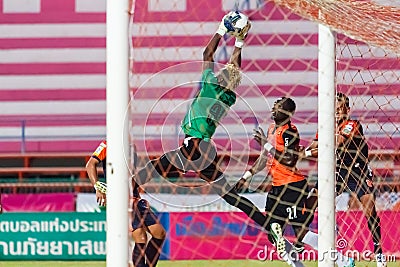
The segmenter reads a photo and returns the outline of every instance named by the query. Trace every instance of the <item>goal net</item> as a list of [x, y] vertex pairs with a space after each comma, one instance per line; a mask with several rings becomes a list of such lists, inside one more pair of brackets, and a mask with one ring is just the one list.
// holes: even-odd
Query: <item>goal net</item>
[[[399, 79], [400, 62], [399, 57], [388, 49], [369, 45], [349, 38], [339, 34], [337, 50], [337, 90], [348, 95], [350, 100], [351, 116], [359, 119], [363, 126], [364, 133], [369, 147], [370, 166], [374, 174], [374, 180], [376, 200], [376, 208], [381, 221], [382, 248], [389, 261], [394, 261], [394, 257], [399, 255], [397, 238], [399, 233], [394, 224], [398, 215], [399, 207], [399, 182], [398, 178], [397, 153], [399, 141], [399, 124], [396, 115], [400, 104], [397, 92], [400, 88]], [[337, 242], [338, 249], [344, 249], [350, 252], [357, 251], [356, 257], [367, 261], [373, 257], [374, 248], [371, 233], [366, 219], [362, 212], [362, 206], [358, 198], [347, 194], [340, 195], [341, 205], [337, 209], [344, 210], [337, 217], [338, 225], [342, 225], [339, 229], [339, 236]]]
[[[131, 88], [131, 137], [139, 153], [138, 168], [143, 167], [148, 161], [180, 146], [184, 138], [180, 123], [200, 87], [202, 51], [217, 29], [220, 19], [229, 11], [237, 9], [249, 16], [252, 26], [242, 53], [243, 80], [237, 91], [237, 101], [216, 131], [213, 139], [217, 149], [219, 163], [232, 186], [254, 162], [262, 149], [253, 139], [253, 129], [260, 127], [266, 131], [271, 122], [271, 108], [275, 100], [283, 96], [292, 98], [297, 106], [292, 122], [298, 127], [302, 145], [307, 146], [316, 136], [318, 120], [318, 23], [323, 23], [339, 33], [337, 37], [337, 63], [336, 90], [349, 96], [352, 116], [361, 121], [370, 150], [370, 165], [375, 172], [376, 206], [381, 220], [383, 252], [392, 260], [400, 256], [399, 231], [395, 223], [400, 217], [400, 187], [398, 158], [400, 101], [397, 93], [400, 88], [400, 36], [400, 10], [394, 1], [295, 1], [287, 0], [275, 1], [243, 0], [238, 1], [176, 0], [136, 0], [132, 8], [132, 21], [130, 31], [132, 35], [130, 84]], [[149, 200], [152, 207], [163, 214], [163, 222], [168, 232], [168, 238], [163, 248], [162, 259], [175, 260], [208, 260], [219, 259], [250, 260], [278, 260], [275, 249], [266, 237], [264, 231], [255, 225], [246, 215], [211, 193], [209, 187], [191, 171], [185, 174], [175, 174], [166, 179], [155, 178], [143, 186], [143, 197]], [[358, 252], [352, 257], [368, 266], [377, 266], [370, 260], [374, 257], [372, 239], [359, 202], [348, 194], [343, 194], [337, 198], [338, 250], [345, 252]], [[253, 177], [249, 190], [244, 195], [263, 211], [265, 207], [266, 193], [272, 184], [265, 170]], [[225, 65], [233, 50], [234, 39], [226, 36], [221, 42], [215, 56], [215, 61]], [[316, 161], [302, 159], [296, 167], [307, 176], [310, 184], [315, 184], [317, 177]], [[317, 260], [315, 251], [306, 245], [307, 254], [300, 255], [306, 260]], [[284, 234], [290, 241], [295, 241], [293, 230], [288, 226]], [[310, 227], [316, 231], [316, 218]]]

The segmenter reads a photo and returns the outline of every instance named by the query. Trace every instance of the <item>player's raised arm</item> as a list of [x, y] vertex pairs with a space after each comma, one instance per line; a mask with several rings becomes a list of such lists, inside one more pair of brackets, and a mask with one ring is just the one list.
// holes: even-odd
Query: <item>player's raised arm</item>
[[[261, 153], [256, 160], [252, 166], [249, 170], [249, 171], [251, 174], [251, 176], [256, 174], [263, 170], [265, 168], [268, 158], [268, 157], [265, 153]], [[247, 175], [249, 175], [248, 173]], [[245, 174], [244, 176], [246, 176]]]
[[233, 52], [230, 59], [229, 63], [239, 68], [241, 67], [241, 56], [242, 48], [244, 44], [244, 40], [246, 37], [251, 25], [249, 21], [247, 21], [247, 23], [245, 27], [243, 28], [241, 33], [237, 35], [236, 36], [235, 44]]
[[213, 69], [214, 67], [214, 55], [217, 49], [217, 48], [222, 36], [218, 33], [215, 33], [205, 48], [203, 52], [203, 71], [208, 68]]
[[211, 68], [209, 69], [214, 69], [214, 55], [218, 47], [219, 43], [221, 39], [228, 31], [228, 30], [225, 25], [227, 18], [228, 20], [228, 15], [225, 15], [222, 19], [215, 34], [213, 35], [205, 48], [203, 52], [203, 71], [206, 69]]
[[251, 24], [247, 16], [241, 13], [236, 11], [237, 12], [230, 12], [223, 17], [216, 32], [212, 37], [203, 52], [203, 70], [209, 68], [213, 69], [214, 61], [214, 55], [218, 47], [218, 45], [222, 37], [227, 33], [228, 33], [236, 37], [235, 43], [235, 47], [231, 57], [229, 63], [239, 68], [241, 65], [241, 50], [244, 44], [244, 40], [246, 37], [251, 26]]
[[264, 169], [268, 160], [268, 153], [264, 153], [264, 146], [267, 142], [267, 137], [261, 127], [260, 126], [258, 130], [254, 130], [254, 134], [253, 135], [255, 140], [260, 144], [263, 149], [263, 150], [257, 158], [251, 168], [244, 173], [242, 177], [237, 183], [235, 186], [235, 189], [240, 192], [241, 191], [246, 187], [246, 182], [250, 180], [253, 176], [254, 175], [258, 173]]

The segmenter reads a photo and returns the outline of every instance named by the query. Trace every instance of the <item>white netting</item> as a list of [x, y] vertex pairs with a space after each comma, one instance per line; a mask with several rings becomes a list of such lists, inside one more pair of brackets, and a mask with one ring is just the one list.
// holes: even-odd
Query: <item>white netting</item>
[[400, 9], [397, 1], [361, 1], [353, 0], [349, 1], [345, 0], [334, 1], [318, 0], [292, 1], [288, 0], [280, 1], [274, 2], [281, 4], [289, 8], [297, 14], [314, 21], [322, 23], [328, 26], [334, 30], [343, 33], [357, 40], [377, 46], [386, 48], [394, 52], [399, 53], [400, 41]]
[[[136, 0], [134, 21], [132, 28], [132, 71], [131, 76], [132, 100], [132, 136], [138, 148], [142, 167], [148, 157], [153, 158], [179, 146], [183, 138], [179, 125], [199, 87], [202, 52], [208, 41], [216, 30], [222, 16], [236, 6], [250, 17], [252, 24], [242, 55], [242, 68], [245, 78], [237, 92], [241, 99], [232, 107], [234, 113], [226, 118], [214, 138], [223, 168], [232, 183], [236, 182], [258, 155], [260, 148], [252, 139], [252, 129], [260, 125], [265, 130], [271, 122], [270, 110], [275, 100], [282, 96], [292, 97], [298, 106], [292, 121], [298, 126], [303, 145], [308, 145], [314, 137], [317, 129], [318, 21], [341, 33], [338, 37], [337, 58], [337, 90], [349, 94], [353, 115], [362, 121], [370, 149], [371, 165], [376, 171], [378, 192], [376, 202], [382, 221], [383, 250], [391, 255], [398, 254], [398, 239], [400, 235], [393, 222], [398, 216], [399, 200], [398, 189], [398, 113], [400, 105], [397, 93], [400, 88], [400, 65], [398, 56], [400, 44], [399, 8], [389, 1], [385, 5], [372, 1], [275, 1], [278, 5], [271, 1], [237, 1], [236, 5], [230, 1], [152, 1]], [[263, 249], [273, 249], [263, 233], [255, 228], [247, 217], [220, 199], [205, 194], [209, 190], [195, 188], [205, 184], [193, 175], [174, 178], [174, 186], [168, 182], [156, 179], [145, 186], [146, 196], [157, 210], [178, 212], [171, 216], [171, 250], [170, 259], [257, 259]], [[358, 206], [352, 204], [348, 210], [348, 197], [344, 195], [341, 202], [338, 221], [341, 237], [346, 238], [346, 249], [373, 250], [370, 235]], [[232, 51], [234, 39], [227, 38], [221, 42], [215, 58], [219, 63], [226, 63]], [[300, 161], [297, 166], [307, 176], [312, 184], [316, 180], [316, 164], [312, 161]], [[248, 196], [263, 211], [265, 203], [265, 194], [255, 193]], [[265, 179], [261, 173], [253, 179], [255, 188]], [[293, 233], [289, 231], [288, 236], [292, 240]], [[262, 184], [269, 186], [268, 181]]]
[[[382, 250], [392, 262], [395, 255], [399, 256], [398, 245], [398, 233], [394, 223], [398, 215], [398, 173], [397, 158], [399, 139], [399, 126], [397, 116], [400, 105], [399, 98], [397, 93], [400, 87], [399, 79], [400, 62], [397, 55], [380, 47], [373, 46], [339, 35], [337, 51], [337, 90], [348, 95], [350, 99], [351, 117], [359, 119], [362, 124], [370, 152], [370, 164], [375, 176], [374, 181], [377, 190], [376, 207], [381, 220]], [[374, 249], [371, 232], [369, 231], [367, 221], [362, 213], [363, 209], [361, 203], [354, 197], [350, 196], [343, 208], [346, 212], [340, 214], [337, 222], [344, 224], [339, 230], [340, 240], [348, 244], [341, 249], [350, 250], [355, 250], [366, 253], [365, 255], [357, 254], [361, 258], [370, 258]], [[367, 252], [372, 252], [367, 256]]]

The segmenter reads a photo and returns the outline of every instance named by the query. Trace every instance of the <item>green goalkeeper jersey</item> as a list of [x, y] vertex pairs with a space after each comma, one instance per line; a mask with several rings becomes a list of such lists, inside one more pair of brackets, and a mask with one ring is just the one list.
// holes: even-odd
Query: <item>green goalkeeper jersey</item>
[[212, 137], [215, 132], [217, 126], [222, 119], [227, 113], [230, 108], [236, 101], [236, 95], [232, 90], [227, 90], [219, 85], [216, 77], [212, 69], [205, 69], [202, 75], [201, 89], [193, 101], [182, 122], [181, 126], [185, 134], [194, 137], [203, 139], [207, 141]]

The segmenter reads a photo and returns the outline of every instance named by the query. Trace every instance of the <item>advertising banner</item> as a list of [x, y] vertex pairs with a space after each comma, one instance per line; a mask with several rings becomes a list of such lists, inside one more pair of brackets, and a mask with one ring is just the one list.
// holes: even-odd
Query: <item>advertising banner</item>
[[106, 252], [106, 213], [5, 213], [0, 216], [0, 260], [104, 260]]
[[9, 212], [70, 212], [75, 211], [75, 193], [46, 193], [42, 194], [36, 193], [30, 194], [2, 194], [1, 199], [3, 210]]
[[[106, 211], [98, 213], [81, 212], [67, 213], [5, 213], [0, 216], [0, 261], [5, 260], [106, 260]], [[158, 213], [157, 215], [161, 224], [165, 227], [168, 234], [169, 230], [169, 213]], [[170, 243], [168, 237], [163, 246], [160, 259], [168, 259], [170, 254]], [[127, 228], [127, 235], [131, 235], [130, 234]]]
[[76, 196], [76, 211], [79, 212], [101, 212], [101, 208], [99, 206], [97, 202], [96, 194], [94, 193], [78, 193]]
[[[362, 211], [350, 211], [348, 212], [340, 212], [337, 216], [338, 233], [337, 242], [337, 249], [346, 252], [352, 252], [356, 251], [362, 253], [359, 257], [367, 259], [372, 256], [374, 250], [373, 245], [372, 236], [368, 228], [368, 223]], [[400, 257], [400, 246], [399, 248], [400, 228], [397, 224], [400, 220], [400, 211], [384, 211], [378, 212], [381, 222], [382, 244], [383, 251], [388, 258]]]
[[[239, 259], [270, 260], [277, 259], [275, 248], [268, 240], [266, 233], [258, 227], [242, 212], [181, 212], [177, 213], [170, 213], [170, 219], [169, 240], [171, 249], [170, 254], [170, 260], [203, 259]], [[359, 260], [370, 260], [373, 256], [373, 243], [363, 211], [337, 212], [337, 223], [338, 233], [336, 249]], [[381, 219], [383, 251], [387, 257], [392, 259], [400, 257], [400, 247], [397, 246], [400, 235], [400, 229], [392, 222], [400, 221], [400, 213], [393, 211], [385, 211], [378, 213]], [[299, 257], [308, 260], [317, 260], [318, 253], [307, 245], [304, 254]], [[287, 227], [284, 234], [289, 240], [294, 241], [294, 233], [292, 227]], [[313, 231], [317, 233], [317, 213], [311, 226]]]
[[[0, 260], [106, 260], [106, 212], [92, 213], [74, 212], [76, 213], [5, 213], [0, 216]], [[258, 227], [242, 212], [174, 212], [158, 214], [160, 221], [167, 231], [167, 237], [162, 250], [161, 259], [179, 260], [200, 259], [235, 259], [270, 260], [278, 259], [275, 248], [268, 240], [266, 233]], [[367, 260], [373, 257], [373, 244], [366, 220], [361, 210], [353, 212], [337, 212], [337, 220], [338, 232], [336, 249], [359, 260]], [[400, 213], [392, 211], [380, 212], [382, 231], [382, 245], [384, 253], [391, 259], [400, 258], [400, 249], [397, 245], [400, 229], [393, 222], [400, 220]], [[317, 252], [306, 246], [304, 253], [298, 256], [306, 260], [317, 260]], [[294, 234], [291, 227], [287, 227], [284, 234], [290, 241], [294, 241]], [[317, 215], [311, 227], [316, 232]]]
[[263, 250], [265, 246], [272, 246], [264, 232], [258, 228], [248, 219], [244, 213], [238, 212], [201, 212], [197, 213], [189, 212], [170, 213], [170, 234], [169, 232], [171, 251], [170, 260], [197, 259], [257, 259], [257, 253]]

